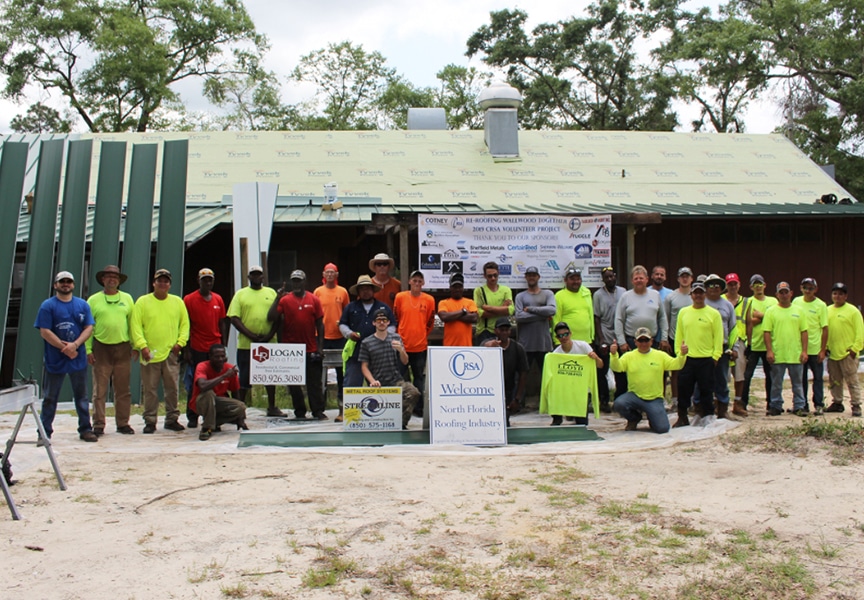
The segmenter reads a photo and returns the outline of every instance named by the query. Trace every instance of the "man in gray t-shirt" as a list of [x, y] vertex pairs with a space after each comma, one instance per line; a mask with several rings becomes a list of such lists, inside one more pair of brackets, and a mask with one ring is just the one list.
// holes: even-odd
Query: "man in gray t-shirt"
[[539, 285], [540, 274], [537, 268], [532, 266], [526, 269], [525, 274], [527, 289], [516, 296], [515, 301], [515, 317], [518, 327], [518, 341], [524, 347], [528, 357], [529, 369], [536, 361], [542, 371], [544, 355], [552, 351], [553, 347], [550, 331], [550, 320], [556, 312], [556, 304], [554, 293], [550, 290], [541, 289]]
[[666, 315], [662, 307], [659, 294], [654, 289], [648, 289], [648, 278], [647, 271], [644, 266], [638, 265], [632, 269], [631, 280], [634, 288], [629, 290], [621, 297], [616, 308], [615, 329], [616, 340], [623, 353], [635, 348], [635, 331], [642, 327], [648, 328], [653, 338], [657, 339], [658, 331], [660, 349], [669, 352], [669, 348]]
[[666, 315], [669, 328], [668, 338], [674, 354], [674, 342], [677, 319], [678, 312], [683, 308], [692, 305], [692, 300], [690, 294], [690, 290], [693, 279], [693, 274], [691, 269], [685, 266], [678, 269], [678, 277], [679, 287], [666, 296], [664, 303], [664, 308]]
[[[603, 362], [603, 367], [598, 367], [597, 371], [598, 391], [601, 411], [611, 413], [609, 387], [607, 377], [609, 366], [609, 346], [615, 342], [615, 320], [617, 303], [624, 294], [626, 289], [617, 285], [617, 275], [613, 267], [604, 267], [601, 271], [603, 286], [596, 290], [593, 295], [593, 307], [595, 322], [595, 350]], [[615, 398], [627, 392], [627, 382], [625, 373], [615, 373]]]

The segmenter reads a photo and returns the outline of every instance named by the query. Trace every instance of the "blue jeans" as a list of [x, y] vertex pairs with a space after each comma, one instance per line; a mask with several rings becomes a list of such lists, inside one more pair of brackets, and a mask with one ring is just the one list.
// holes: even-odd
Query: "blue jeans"
[[803, 394], [805, 399], [805, 406], [808, 393], [808, 368], [813, 374], [813, 394], [812, 398], [814, 407], [824, 407], [824, 364], [820, 362], [817, 355], [809, 355], [806, 363], [804, 363], [802, 371]]
[[[44, 428], [49, 438], [53, 435], [53, 423], [57, 408], [58, 399], [66, 374], [62, 373], [56, 374], [45, 371], [43, 379], [43, 399], [40, 417]], [[89, 411], [89, 400], [87, 396], [87, 368], [68, 374], [72, 387], [75, 407], [78, 418], [78, 433], [82, 434], [92, 429]]]
[[730, 399], [728, 383], [729, 373], [729, 355], [724, 352], [718, 360], [714, 370], [714, 394], [718, 402], [724, 404], [728, 404]]
[[351, 356], [346, 362], [343, 383], [344, 381], [344, 387], [360, 387], [364, 385], [364, 380], [360, 364], [357, 356]]
[[782, 390], [783, 378], [786, 371], [788, 371], [793, 393], [793, 410], [797, 410], [805, 408], [806, 404], [806, 399], [803, 392], [803, 386], [802, 381], [804, 369], [803, 365], [799, 363], [794, 364], [784, 363], [776, 363], [771, 366], [771, 373], [772, 383], [769, 407], [775, 409], [782, 410], [783, 406]]
[[613, 409], [630, 423], [638, 423], [642, 418], [642, 412], [646, 413], [650, 428], [653, 432], [661, 434], [669, 432], [670, 426], [665, 409], [665, 404], [662, 398], [647, 401], [640, 398], [634, 393], [629, 391], [614, 399]]
[[425, 373], [427, 361], [427, 350], [419, 352], [414, 352], [408, 353], [409, 360], [408, 365], [411, 372], [411, 381], [420, 393], [418, 404], [421, 410], [423, 405], [422, 399], [425, 392], [425, 381], [426, 377]]

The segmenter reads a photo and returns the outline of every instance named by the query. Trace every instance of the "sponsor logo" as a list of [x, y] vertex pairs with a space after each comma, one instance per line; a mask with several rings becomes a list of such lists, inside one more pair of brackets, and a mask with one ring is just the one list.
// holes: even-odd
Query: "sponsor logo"
[[406, 132], [402, 135], [404, 135], [404, 139], [426, 139], [427, 135], [424, 133], [410, 132]]
[[369, 192], [364, 191], [362, 192], [346, 190], [340, 195], [344, 195], [346, 197], [368, 197], [370, 196]]
[[795, 171], [787, 170], [787, 172], [791, 177], [800, 178], [809, 178], [813, 175], [805, 171]]
[[768, 174], [766, 172], [762, 171], [755, 171], [745, 170], [745, 174], [749, 177], [754, 178], [767, 178]]
[[365, 416], [370, 417], [377, 417], [383, 415], [386, 409], [386, 405], [380, 398], [372, 396], [367, 396], [362, 399], [359, 404], [359, 407]]
[[449, 220], [445, 217], [440, 217], [430, 216], [426, 217], [424, 221], [426, 225], [447, 225]]
[[502, 191], [505, 198], [512, 199], [526, 199], [530, 198], [530, 194], [527, 192], [518, 192]]
[[515, 177], [535, 177], [535, 173], [533, 170], [521, 169], [510, 169], [511, 175]]
[[470, 133], [464, 132], [454, 132], [449, 135], [453, 139], [470, 139], [473, 137]]
[[703, 190], [702, 193], [704, 197], [709, 198], [723, 198], [727, 197], [726, 193], [722, 191]]
[[713, 178], [718, 177], [724, 177], [723, 173], [719, 171], [710, 171], [702, 170], [701, 173], [704, 177], [709, 177]]
[[579, 259], [590, 259], [592, 255], [593, 251], [593, 247], [589, 244], [580, 244], [574, 247], [575, 258]]
[[661, 198], [679, 198], [679, 193], [672, 191], [667, 191], [655, 190], [654, 193], [656, 197]]
[[534, 157], [543, 158], [548, 158], [548, 153], [544, 152], [532, 151], [530, 150], [526, 152], [526, 155]]
[[581, 194], [575, 191], [571, 191], [555, 190], [553, 192], [556, 197], [563, 198], [580, 198]]
[[677, 177], [679, 176], [677, 172], [676, 171], [662, 170], [655, 170], [655, 174], [659, 177]]
[[450, 190], [451, 198], [477, 198], [476, 192], [470, 191], [464, 191]]
[[206, 201], [207, 197], [207, 193], [202, 193], [198, 194], [190, 194], [186, 195], [187, 201]]
[[558, 374], [562, 375], [573, 376], [582, 376], [583, 368], [581, 364], [574, 360], [568, 360], [560, 363], [557, 367]]
[[595, 153], [588, 151], [571, 151], [571, 153], [574, 157], [579, 158], [593, 158], [595, 157]]
[[556, 140], [560, 140], [564, 138], [561, 134], [547, 133], [541, 133], [541, 138], [543, 139]]
[[770, 153], [758, 152], [754, 153], [757, 158], [764, 159], [775, 159], [777, 158], [774, 154]]
[[629, 198], [631, 197], [629, 192], [608, 190], [605, 190], [607, 197], [614, 198]]
[[620, 156], [618, 157], [627, 158], [639, 158], [640, 154], [638, 152], [634, 151], [616, 151], [616, 153]]
[[668, 135], [664, 134], [651, 133], [650, 135], [649, 133], [649, 139], [654, 140], [668, 140], [670, 139]]
[[191, 152], [187, 155], [191, 159], [200, 159], [202, 155], [198, 152]]
[[445, 259], [453, 259], [460, 258], [460, 254], [452, 249], [448, 249], [443, 253], [442, 258]]
[[593, 258], [608, 258], [612, 255], [610, 249], [606, 248], [595, 248], [593, 251]]
[[500, 275], [504, 276], [508, 276], [512, 274], [512, 265], [506, 264], [499, 264], [499, 271]]
[[440, 243], [434, 240], [423, 240], [422, 244], [421, 245], [425, 247], [440, 247]]
[[560, 268], [556, 260], [552, 259], [549, 260], [545, 262], [546, 266], [550, 268], [554, 271], [560, 271]]
[[205, 141], [211, 139], [211, 136], [208, 134], [190, 134], [188, 139], [191, 140], [201, 140]]
[[706, 152], [706, 156], [710, 158], [717, 159], [729, 159], [733, 158], [733, 154], [729, 153], [713, 152]]
[[256, 347], [252, 352], [252, 358], [257, 362], [262, 363], [267, 361], [270, 357], [270, 351], [266, 348]]
[[451, 275], [455, 273], [463, 273], [463, 262], [460, 260], [445, 260], [442, 264], [442, 273], [447, 275]]
[[765, 190], [749, 190], [749, 194], [754, 197], [772, 197], [776, 195], [773, 192]]
[[376, 133], [368, 132], [359, 132], [356, 134], [359, 139], [379, 139], [380, 135]]
[[448, 367], [452, 375], [457, 378], [463, 380], [472, 380], [478, 377], [482, 373], [484, 365], [482, 358], [475, 352], [466, 350], [455, 353], [449, 360]]
[[502, 253], [495, 257], [496, 258], [498, 262], [505, 262], [514, 258], [503, 253]]
[[463, 219], [459, 217], [454, 217], [452, 223], [452, 227], [457, 230], [462, 229], [464, 225], [464, 221]]
[[582, 224], [581, 219], [573, 217], [568, 221], [568, 226], [571, 231], [577, 231], [581, 228]]
[[564, 177], [584, 177], [584, 173], [582, 171], [569, 169], [562, 169], [558, 172]]
[[431, 254], [421, 254], [420, 258], [421, 266], [421, 270], [439, 270], [441, 267], [441, 255], [437, 253]]

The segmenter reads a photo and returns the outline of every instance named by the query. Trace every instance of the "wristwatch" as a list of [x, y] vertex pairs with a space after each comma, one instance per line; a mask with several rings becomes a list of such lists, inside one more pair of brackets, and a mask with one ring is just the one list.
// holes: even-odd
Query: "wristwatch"
[[462, 314], [465, 315], [468, 313], [467, 308], [463, 307], [461, 310]]

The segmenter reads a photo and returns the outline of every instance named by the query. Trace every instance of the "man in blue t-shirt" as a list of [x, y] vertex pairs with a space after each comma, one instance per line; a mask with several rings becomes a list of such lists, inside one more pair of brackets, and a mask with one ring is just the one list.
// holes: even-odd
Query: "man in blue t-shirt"
[[34, 326], [40, 331], [41, 337], [45, 340], [44, 361], [43, 397], [41, 420], [46, 433], [49, 438], [53, 435], [53, 421], [56, 413], [58, 397], [64, 380], [68, 373], [72, 386], [80, 439], [86, 442], [95, 442], [99, 440], [93, 432], [90, 419], [86, 384], [87, 366], [87, 356], [84, 344], [92, 333], [94, 322], [89, 305], [83, 299], [73, 296], [74, 277], [69, 271], [61, 271], [55, 276], [54, 285], [55, 295], [41, 304]]

